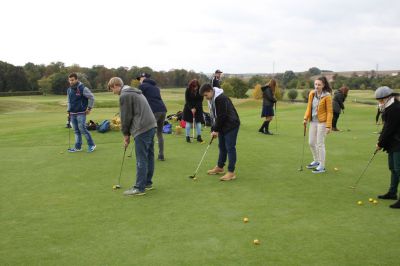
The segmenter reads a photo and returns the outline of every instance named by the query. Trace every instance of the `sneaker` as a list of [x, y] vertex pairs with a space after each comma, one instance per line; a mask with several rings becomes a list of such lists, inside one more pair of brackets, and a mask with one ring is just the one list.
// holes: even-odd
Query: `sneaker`
[[232, 172], [230, 172], [228, 171], [225, 175], [220, 178], [220, 181], [230, 181], [236, 179], [236, 175]]
[[315, 174], [322, 173], [323, 173], [327, 170], [325, 168], [321, 168], [317, 167], [316, 169], [311, 172]]
[[158, 155], [158, 160], [161, 161], [165, 161], [164, 155]]
[[212, 169], [207, 171], [207, 174], [210, 175], [223, 174], [225, 173], [223, 168], [221, 168], [217, 166], [216, 166]]
[[89, 146], [88, 149], [87, 153], [88, 152], [89, 153], [93, 152], [96, 148], [96, 145], [92, 145], [94, 146]]
[[76, 152], [80, 152], [83, 150], [81, 149], [74, 148], [70, 148], [69, 147], [68, 152], [72, 153]]
[[397, 200], [397, 195], [395, 194], [391, 194], [389, 191], [388, 193], [381, 195], [378, 196], [379, 199], [384, 199], [393, 200]]
[[272, 135], [274, 134], [268, 131], [265, 131], [264, 134], [268, 135]]
[[312, 162], [308, 165], [305, 167], [308, 169], [314, 169], [318, 167], [319, 166], [319, 162], [316, 162], [314, 161]]
[[198, 134], [197, 138], [197, 142], [198, 142], [202, 143], [203, 141], [200, 134], [199, 136]]
[[397, 201], [397, 202], [391, 205], [390, 204], [390, 208], [395, 208], [399, 209], [400, 207], [400, 200]]
[[153, 190], [154, 188], [151, 184], [150, 185], [146, 185], [145, 187], [145, 191]]
[[188, 136], [186, 136], [186, 142], [191, 143], [190, 137]]
[[341, 131], [337, 128], [332, 128], [332, 131]]
[[263, 129], [260, 128], [258, 131], [260, 133], [265, 133]]
[[123, 193], [126, 196], [139, 196], [147, 194], [144, 192], [146, 191], [140, 191], [140, 190], [136, 188], [132, 188], [128, 190]]

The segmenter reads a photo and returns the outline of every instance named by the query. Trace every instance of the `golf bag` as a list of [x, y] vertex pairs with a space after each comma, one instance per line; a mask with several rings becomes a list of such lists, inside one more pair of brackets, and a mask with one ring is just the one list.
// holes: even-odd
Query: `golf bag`
[[209, 113], [205, 112], [203, 112], [203, 119], [204, 117], [205, 126], [206, 126], [210, 127], [211, 125], [211, 118]]
[[104, 120], [98, 125], [97, 130], [100, 133], [104, 133], [110, 130], [110, 121], [106, 120]]
[[163, 133], [167, 134], [171, 134], [172, 132], [172, 125], [166, 121], [165, 120], [166, 124], [165, 122], [163, 128]]
[[89, 123], [87, 123], [86, 127], [89, 131], [94, 130], [98, 129], [97, 128], [97, 124], [92, 120], [90, 120]]

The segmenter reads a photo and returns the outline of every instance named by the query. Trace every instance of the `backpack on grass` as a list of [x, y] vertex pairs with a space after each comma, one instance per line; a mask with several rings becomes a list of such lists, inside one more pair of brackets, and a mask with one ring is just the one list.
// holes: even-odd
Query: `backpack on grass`
[[97, 127], [97, 131], [101, 133], [104, 133], [110, 130], [110, 121], [108, 120], [103, 120]]

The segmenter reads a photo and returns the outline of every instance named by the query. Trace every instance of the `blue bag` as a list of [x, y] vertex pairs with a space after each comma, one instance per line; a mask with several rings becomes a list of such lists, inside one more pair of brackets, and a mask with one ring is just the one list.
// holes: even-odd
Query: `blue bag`
[[97, 127], [97, 131], [101, 133], [104, 133], [110, 130], [110, 121], [108, 120], [103, 120]]

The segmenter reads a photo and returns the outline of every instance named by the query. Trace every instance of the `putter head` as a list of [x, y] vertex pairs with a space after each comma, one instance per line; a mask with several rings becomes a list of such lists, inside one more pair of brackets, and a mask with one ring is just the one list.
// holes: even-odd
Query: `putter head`
[[122, 187], [118, 184], [119, 185], [113, 185], [113, 190], [116, 190], [121, 188]]
[[303, 167], [302, 166], [297, 170], [299, 171], [303, 171]]
[[194, 175], [187, 176], [191, 179], [195, 179], [196, 178], [195, 175]]
[[349, 189], [352, 189], [353, 191], [357, 188], [354, 186], [350, 186]]

